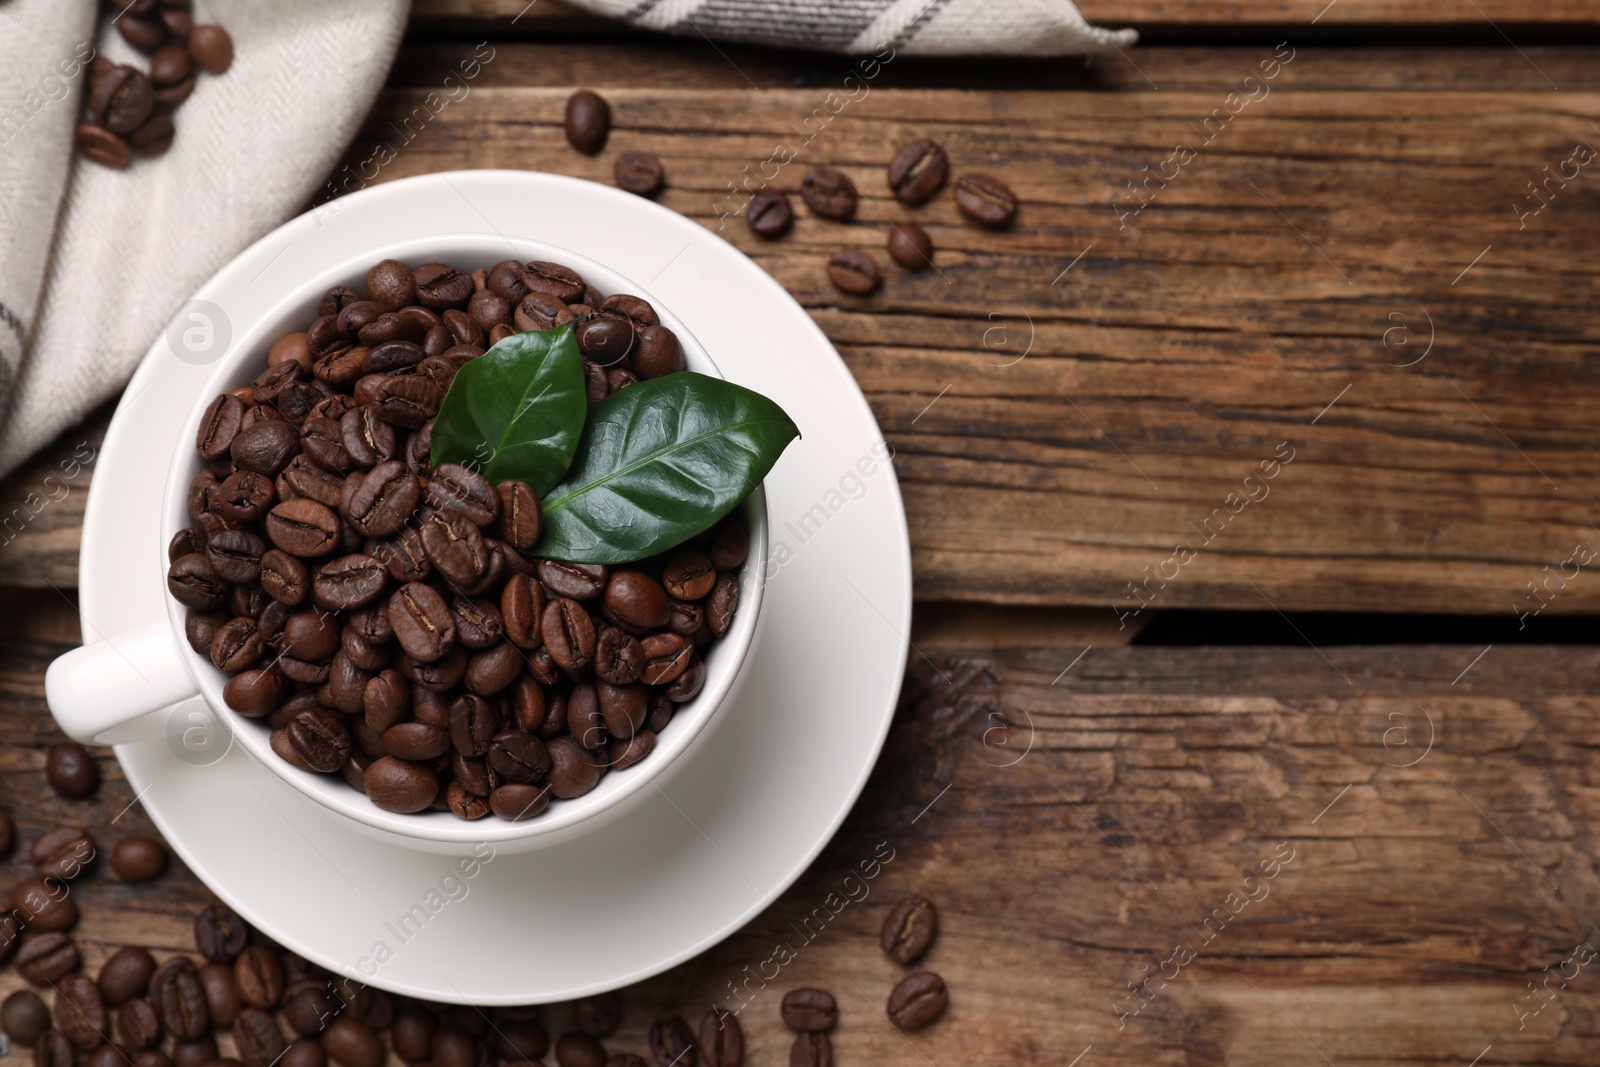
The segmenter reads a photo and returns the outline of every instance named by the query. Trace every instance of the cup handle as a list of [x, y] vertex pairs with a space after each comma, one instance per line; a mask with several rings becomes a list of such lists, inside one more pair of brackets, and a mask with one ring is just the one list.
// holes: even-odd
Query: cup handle
[[55, 659], [47, 669], [45, 680], [47, 703], [59, 726], [73, 739], [87, 743], [118, 743], [143, 739], [145, 734], [158, 735], [155, 729], [138, 731], [132, 736], [119, 730], [113, 742], [104, 740], [105, 734], [148, 713], [197, 695], [197, 687], [185, 667], [171, 626], [164, 621], [77, 648]]

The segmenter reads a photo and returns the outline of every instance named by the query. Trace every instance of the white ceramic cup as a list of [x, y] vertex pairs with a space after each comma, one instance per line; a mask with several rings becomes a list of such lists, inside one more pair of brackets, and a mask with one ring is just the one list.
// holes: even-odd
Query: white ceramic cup
[[[190, 646], [184, 635], [185, 609], [162, 588], [168, 621], [85, 645], [54, 660], [46, 674], [47, 703], [66, 734], [83, 742], [128, 743], [166, 737], [176, 748], [192, 736], [201, 745], [236, 744], [300, 793], [369, 833], [431, 852], [464, 853], [484, 842], [513, 852], [539, 847], [588, 831], [621, 813], [686, 752], [738, 690], [760, 624], [767, 537], [765, 495], [759, 487], [738, 510], [750, 530], [749, 557], [740, 575], [740, 605], [728, 633], [706, 651], [706, 682], [697, 698], [680, 705], [649, 756], [631, 768], [607, 773], [592, 792], [570, 800], [554, 800], [541, 816], [511, 823], [492, 815], [469, 823], [448, 812], [401, 814], [383, 811], [339, 777], [297, 770], [271, 751], [266, 723], [240, 717], [226, 707], [221, 693], [228, 676]], [[221, 357], [179, 437], [164, 495], [162, 545], [189, 523], [186, 502], [189, 485], [203, 464], [194, 445], [205, 408], [217, 394], [248, 384], [265, 368], [267, 348], [281, 336], [307, 327], [315, 318], [320, 297], [336, 284], [362, 289], [369, 266], [390, 257], [413, 266], [436, 261], [471, 270], [507, 259], [555, 261], [569, 265], [603, 294], [631, 293], [652, 303], [663, 324], [675, 331], [691, 370], [722, 377], [715, 364], [684, 325], [640, 286], [577, 253], [535, 241], [493, 235], [461, 234], [412, 239], [371, 250], [294, 286], [265, 316], [241, 329], [230, 323], [235, 340]], [[231, 759], [218, 758], [213, 773], [227, 773]], [[168, 564], [164, 555], [156, 562], [163, 578]]]

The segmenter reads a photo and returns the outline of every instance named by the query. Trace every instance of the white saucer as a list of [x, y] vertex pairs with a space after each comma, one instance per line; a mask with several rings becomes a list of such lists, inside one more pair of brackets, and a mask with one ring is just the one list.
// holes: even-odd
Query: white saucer
[[[763, 633], [742, 695], [660, 783], [658, 796], [590, 836], [525, 855], [497, 854], [463, 874], [448, 857], [386, 845], [355, 831], [285, 785], [238, 748], [201, 767], [160, 741], [118, 746], [116, 752], [138, 796], [173, 848], [216, 894], [271, 938], [316, 963], [379, 987], [432, 1000], [490, 1005], [559, 1001], [636, 982], [703, 951], [747, 922], [795, 880], [834, 833], [867, 779], [891, 720], [905, 659], [911, 607], [910, 546], [898, 488], [872, 413], [837, 353], [801, 307], [767, 274], [715, 234], [657, 204], [596, 184], [540, 173], [479, 171], [424, 176], [373, 187], [287, 224], [240, 255], [198, 293], [241, 326], [267, 310], [296, 278], [384, 242], [432, 233], [485, 232], [539, 239], [575, 250], [641, 281], [700, 338], [729, 378], [778, 399], [803, 431], [766, 481], [773, 531]], [[161, 491], [176, 432], [209, 369], [179, 361], [162, 339], [137, 370], [107, 434], [85, 516], [79, 587], [87, 640], [163, 620], [164, 575], [158, 567]]]

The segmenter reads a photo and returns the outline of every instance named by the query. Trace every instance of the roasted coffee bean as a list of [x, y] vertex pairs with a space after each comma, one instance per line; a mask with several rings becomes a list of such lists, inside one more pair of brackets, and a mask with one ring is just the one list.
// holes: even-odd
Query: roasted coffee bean
[[382, 733], [405, 720], [410, 710], [411, 700], [411, 688], [409, 682], [397, 671], [391, 668], [383, 670], [365, 683], [362, 698], [362, 711], [367, 726], [377, 732]]
[[479, 1052], [471, 1034], [455, 1019], [464, 1019], [470, 1023], [471, 1018], [463, 1013], [453, 1016], [436, 1029], [431, 1040], [431, 1059], [435, 1067], [475, 1067], [479, 1062]]
[[267, 715], [280, 704], [288, 688], [286, 680], [274, 667], [247, 670], [233, 676], [224, 686], [224, 699], [229, 708], [246, 717], [259, 717]]
[[197, 66], [208, 73], [222, 74], [230, 67], [233, 57], [233, 43], [227, 31], [217, 24], [194, 25], [186, 40]]
[[309, 610], [296, 613], [286, 621], [278, 646], [289, 655], [301, 660], [322, 661], [330, 659], [340, 649], [340, 624], [335, 617], [322, 611]]
[[698, 1047], [700, 1056], [706, 1067], [741, 1067], [744, 1053], [742, 1027], [735, 1014], [714, 1008], [704, 1016], [700, 1025]]
[[991, 175], [976, 173], [962, 176], [955, 182], [955, 198], [959, 210], [970, 219], [990, 228], [1001, 228], [1010, 224], [1016, 215], [1017, 199], [1008, 185]]
[[382, 1067], [384, 1060], [384, 1050], [381, 1041], [371, 1029], [354, 1018], [342, 1016], [333, 1020], [322, 1034], [321, 1043], [329, 1057], [344, 1067]]
[[585, 361], [582, 365], [585, 379], [585, 392], [586, 402], [591, 406], [599, 403], [609, 395], [608, 373], [606, 369], [596, 364]]
[[832, 1067], [831, 1041], [826, 1032], [803, 1032], [798, 1034], [791, 1047], [789, 1059], [789, 1067]]
[[266, 648], [255, 618], [237, 617], [220, 627], [209, 652], [212, 662], [220, 669], [234, 673], [246, 670], [259, 660]]
[[419, 722], [404, 722], [393, 725], [383, 732], [382, 740], [390, 755], [402, 760], [417, 762], [426, 762], [444, 755], [450, 750], [450, 736], [446, 728]]
[[150, 980], [156, 968], [155, 960], [146, 950], [136, 947], [123, 947], [111, 956], [102, 967], [97, 979], [102, 997], [109, 1006], [116, 1007], [133, 998], [143, 996], [148, 989]]
[[948, 1005], [948, 993], [941, 977], [931, 972], [920, 972], [909, 976], [899, 983], [890, 994], [887, 1007], [888, 1016], [895, 1026], [903, 1030], [915, 1030], [927, 1025], [942, 1015]]
[[599, 1039], [612, 1036], [620, 1026], [622, 1018], [622, 1003], [617, 993], [609, 992], [580, 999], [573, 1004], [574, 1016], [579, 1030], [586, 1035]]
[[[624, 745], [620, 740], [612, 744], [611, 769], [622, 770], [644, 759], [653, 749], [657, 740], [656, 734], [649, 729], [640, 729]], [[621, 750], [617, 749], [617, 744], [622, 744]]]
[[555, 596], [578, 600], [587, 600], [601, 595], [605, 590], [609, 577], [609, 568], [601, 564], [582, 564], [553, 560], [541, 560], [538, 564], [537, 571], [540, 582]]
[[299, 559], [279, 549], [274, 548], [266, 551], [260, 558], [260, 580], [263, 590], [275, 600], [288, 606], [293, 606], [303, 602], [310, 590], [310, 574], [306, 567]]
[[495, 1025], [490, 1036], [494, 1051], [507, 1063], [536, 1063], [549, 1049], [550, 1044], [548, 1036], [543, 1027], [533, 1020], [509, 1020]]
[[685, 370], [686, 361], [675, 333], [668, 327], [659, 324], [643, 326], [638, 329], [638, 344], [633, 356], [633, 370], [642, 381]]
[[838, 1021], [838, 1011], [835, 997], [823, 990], [812, 988], [803, 988], [790, 991], [784, 996], [781, 1003], [781, 1013], [784, 1023], [792, 1029], [803, 1032], [821, 1032], [833, 1030]]
[[607, 371], [607, 377], [608, 395], [619, 392], [624, 388], [637, 383], [639, 379], [633, 372], [624, 367], [615, 367]]
[[[609, 576], [604, 593], [604, 606], [620, 624], [642, 630], [665, 626], [670, 618], [670, 606], [667, 595], [661, 584], [642, 571], [625, 569], [615, 571]], [[667, 573], [674, 573], [669, 566]]]
[[396, 1056], [406, 1063], [416, 1063], [430, 1058], [432, 1036], [438, 1025], [436, 1017], [430, 1012], [408, 1003], [398, 1011], [391, 1030], [391, 1046]]
[[384, 757], [373, 762], [363, 776], [366, 792], [376, 805], [386, 811], [408, 813], [425, 810], [432, 802], [439, 790], [437, 777], [427, 767], [392, 757]]
[[781, 191], [768, 188], [760, 191], [754, 195], [746, 208], [746, 220], [749, 227], [757, 236], [769, 239], [780, 237], [790, 229], [793, 221], [793, 210], [787, 195]]
[[[716, 580], [716, 569], [707, 555], [703, 552], [691, 549], [677, 553], [669, 559], [662, 572], [662, 582], [667, 593], [677, 599], [691, 601], [700, 599], [710, 592]], [[651, 624], [658, 625], [666, 623], [664, 618], [661, 623]]]
[[689, 664], [666, 691], [666, 695], [676, 702], [681, 703], [694, 699], [702, 689], [706, 678], [706, 670], [704, 662], [697, 658], [692, 658]]
[[75, 878], [96, 855], [94, 839], [82, 830], [64, 827], [48, 831], [38, 839], [30, 851], [30, 859], [34, 868], [42, 877], [55, 879], [64, 882]]
[[457, 646], [439, 660], [423, 662], [415, 660], [402, 650], [396, 657], [396, 667], [414, 683], [424, 688], [441, 692], [451, 689], [459, 684], [464, 676], [467, 664], [467, 651]]
[[[353, 745], [348, 729], [338, 717], [320, 708], [315, 707], [302, 710], [287, 725], [289, 741], [302, 762], [312, 770], [322, 773], [330, 773], [337, 770], [348, 758]], [[241, 991], [248, 1003], [257, 1003], [252, 998], [241, 977]]]
[[147, 999], [140, 996], [129, 999], [118, 1008], [115, 1014], [115, 1026], [117, 1034], [124, 1046], [133, 1051], [141, 1051], [154, 1048], [159, 1044], [163, 1036], [159, 1013]]
[[455, 512], [424, 509], [420, 516], [420, 530], [423, 548], [433, 567], [450, 582], [466, 591], [482, 577], [490, 562], [480, 529], [467, 518]]
[[272, 476], [276, 476], [296, 453], [300, 445], [299, 435], [294, 426], [286, 421], [270, 419], [243, 427], [230, 443], [229, 454], [237, 468]]
[[[512, 313], [512, 303], [496, 293], [486, 290], [474, 293], [469, 301], [467, 315], [480, 332], [479, 344], [485, 343], [482, 337], [496, 327], [508, 323]], [[492, 345], [495, 341], [490, 337], [487, 342]]]
[[382, 420], [405, 429], [418, 429], [436, 415], [443, 400], [445, 391], [439, 384], [422, 375], [383, 375], [371, 403], [375, 405]]
[[153, 981], [151, 995], [161, 1017], [164, 1029], [179, 1040], [196, 1040], [205, 1036], [211, 1027], [208, 1002], [193, 965], [177, 970], [166, 981]]
[[16, 956], [16, 970], [29, 982], [38, 986], [50, 985], [80, 966], [80, 955], [74, 943], [64, 934], [57, 932], [47, 932], [33, 935], [23, 941]]
[[541, 290], [532, 290], [525, 295], [513, 311], [513, 321], [519, 331], [546, 331], [572, 322], [573, 314], [569, 307], [552, 294]]
[[301, 429], [301, 445], [303, 453], [320, 466], [340, 474], [347, 474], [357, 466], [344, 446], [340, 423], [330, 418], [318, 416], [307, 418]]
[[242, 427], [245, 405], [238, 397], [231, 394], [221, 394], [212, 401], [203, 415], [197, 437], [197, 448], [202, 458], [209, 461], [218, 459], [228, 454], [233, 440]]
[[438, 466], [427, 487], [426, 496], [428, 503], [438, 511], [450, 510], [467, 518], [476, 525], [482, 527], [493, 521], [499, 513], [499, 496], [493, 484], [481, 475], [459, 464], [446, 463]]
[[205, 535], [203, 531], [196, 527], [185, 527], [177, 532], [168, 543], [168, 559], [170, 563], [187, 554], [204, 551]]
[[[607, 1057], [603, 1046], [595, 1039], [586, 1034], [574, 1031], [562, 1035], [555, 1044], [555, 1057], [559, 1067], [604, 1067]], [[679, 1067], [693, 1067], [692, 1062]]]
[[543, 743], [532, 734], [519, 730], [507, 730], [496, 735], [488, 748], [487, 759], [490, 765], [501, 778], [510, 783], [529, 784], [543, 778], [550, 770], [551, 762]]
[[272, 1067], [283, 1054], [287, 1046], [279, 1027], [272, 1016], [259, 1008], [247, 1007], [240, 1011], [232, 1026], [232, 1034], [239, 1058], [244, 1067]]
[[667, 685], [679, 677], [687, 668], [693, 653], [693, 646], [681, 635], [668, 631], [648, 635], [640, 641], [645, 661], [641, 673], [641, 680], [650, 685]]
[[189, 76], [193, 69], [193, 59], [188, 49], [181, 44], [170, 44], [160, 48], [152, 55], [150, 63], [150, 78], [157, 85], [170, 85], [180, 81]]
[[547, 261], [531, 261], [524, 266], [520, 274], [520, 280], [526, 291], [547, 293], [564, 305], [569, 305], [582, 301], [586, 290], [584, 281], [579, 274], [563, 264]]
[[[360, 328], [357, 337], [359, 344], [369, 350], [362, 369], [369, 373], [376, 371], [374, 350], [392, 342], [407, 342], [417, 345], [417, 350], [421, 354], [420, 344], [426, 333], [416, 320], [391, 312], [384, 312]], [[416, 362], [424, 358], [420, 354]]]
[[890, 257], [903, 268], [913, 271], [920, 271], [932, 266], [933, 243], [925, 230], [917, 224], [907, 222], [891, 224], [887, 247]]
[[49, 1010], [38, 996], [30, 991], [20, 990], [9, 995], [0, 1007], [0, 1024], [9, 1038], [19, 1046], [32, 1046], [50, 1027], [51, 1019]]
[[457, 345], [471, 346], [480, 350], [475, 354], [482, 354], [484, 331], [466, 312], [456, 309], [448, 309], [441, 314], [441, 321]]
[[605, 731], [609, 737], [625, 741], [631, 738], [642, 726], [648, 714], [648, 692], [643, 685], [635, 684], [616, 685], [603, 681], [596, 681], [594, 686]]
[[541, 531], [541, 509], [537, 497], [526, 483], [509, 479], [493, 487], [498, 499], [498, 519], [494, 532], [499, 539], [522, 551], [531, 550], [537, 542]]
[[944, 184], [948, 173], [948, 158], [942, 147], [927, 139], [921, 139], [904, 146], [896, 155], [888, 167], [888, 184], [897, 199], [911, 206], [925, 202]]
[[431, 263], [420, 266], [413, 272], [416, 285], [416, 302], [437, 312], [452, 308], [460, 309], [465, 307], [475, 288], [471, 276], [444, 264]]
[[588, 362], [607, 368], [621, 364], [634, 349], [637, 337], [633, 323], [624, 316], [601, 315], [581, 324], [575, 331], [575, 337], [581, 354]]
[[197, 976], [206, 997], [209, 1012], [213, 1025], [219, 1027], [231, 1027], [243, 1005], [233, 968], [224, 964], [207, 963], [198, 969]]
[[244, 949], [248, 941], [249, 929], [242, 919], [225, 906], [220, 904], [207, 907], [195, 920], [194, 929], [195, 945], [200, 954], [212, 963], [232, 963]]
[[397, 311], [412, 303], [416, 295], [415, 280], [412, 273], [405, 265], [394, 259], [386, 259], [370, 268], [365, 279], [369, 299], [392, 311]]
[[175, 1067], [173, 1059], [158, 1049], [151, 1049], [136, 1053], [133, 1058], [132, 1063], [133, 1067]]
[[445, 600], [430, 586], [417, 581], [401, 587], [388, 601], [388, 615], [397, 640], [408, 655], [421, 662], [430, 662], [446, 655], [455, 645], [454, 618]]
[[474, 694], [466, 694], [452, 702], [449, 712], [449, 732], [452, 746], [458, 754], [468, 757], [481, 757], [488, 751], [489, 745], [501, 726], [500, 717], [494, 706], [483, 698]]
[[585, 756], [584, 751], [578, 742], [569, 737], [555, 737], [547, 742], [546, 748], [552, 763], [548, 778], [549, 787], [555, 797], [568, 799], [582, 795], [592, 790], [599, 782], [600, 772]]
[[46, 753], [46, 779], [52, 790], [60, 796], [70, 799], [82, 799], [93, 793], [99, 781], [99, 772], [87, 749], [77, 742], [65, 741], [52, 744]]
[[830, 281], [841, 291], [854, 295], [867, 295], [876, 290], [880, 282], [879, 269], [870, 255], [859, 249], [845, 249], [835, 254], [828, 262], [827, 271]]
[[618, 156], [614, 168], [614, 175], [617, 185], [624, 190], [642, 196], [649, 197], [655, 195], [663, 186], [665, 179], [664, 171], [660, 162], [655, 156], [646, 153], [628, 152]]
[[472, 693], [486, 697], [500, 693], [513, 683], [521, 672], [525, 662], [523, 654], [513, 645], [504, 640], [491, 647], [474, 652], [469, 656], [464, 680], [467, 687]]
[[458, 642], [464, 647], [475, 650], [490, 648], [500, 643], [504, 629], [501, 612], [490, 601], [458, 595], [451, 601], [451, 609], [454, 617]]
[[720, 574], [705, 602], [706, 624], [717, 638], [724, 636], [730, 626], [739, 602], [739, 588], [737, 579], [731, 572]]
[[856, 188], [850, 178], [839, 170], [823, 167], [817, 167], [810, 170], [803, 179], [801, 189], [802, 198], [813, 213], [826, 218], [838, 220], [847, 220], [853, 217], [857, 208], [858, 196]]
[[601, 312], [621, 315], [631, 320], [636, 327], [659, 325], [660, 319], [652, 305], [646, 300], [631, 294], [618, 293], [604, 298], [598, 307]]
[[890, 958], [903, 965], [910, 965], [927, 949], [937, 931], [937, 910], [931, 902], [919, 896], [912, 896], [904, 899], [894, 907], [886, 918], [881, 931], [880, 942], [882, 949]]
[[385, 537], [400, 530], [415, 509], [422, 493], [420, 481], [401, 461], [391, 460], [379, 464], [366, 473], [340, 513], [365, 537]]
[[294, 1033], [302, 1037], [310, 1037], [321, 1033], [329, 1023], [344, 1010], [344, 1006], [324, 981], [306, 980], [305, 984], [297, 983], [288, 993], [283, 1005], [282, 1014]]
[[275, 546], [291, 555], [301, 558], [313, 558], [328, 554], [339, 546], [341, 535], [340, 518], [327, 507], [311, 499], [298, 498], [279, 503], [268, 514], [264, 523], [266, 534]]
[[221, 530], [215, 536], [206, 538], [205, 553], [216, 576], [227, 582], [252, 582], [261, 577], [261, 553], [267, 551], [267, 545], [261, 543], [261, 538], [245, 530]]
[[575, 149], [587, 155], [595, 155], [603, 149], [609, 133], [611, 118], [609, 106], [603, 98], [591, 91], [580, 91], [572, 94], [567, 101], [564, 128], [566, 139]]
[[56, 1028], [77, 1048], [88, 1051], [95, 1049], [103, 1042], [107, 1021], [105, 1006], [95, 982], [83, 974], [68, 974], [56, 982], [56, 995], [53, 1015]]
[[295, 497], [304, 497], [330, 508], [337, 508], [342, 498], [345, 481], [344, 477], [312, 463], [302, 455], [293, 458], [275, 483], [278, 497], [285, 500]]
[[367, 553], [382, 563], [390, 577], [395, 581], [402, 583], [425, 580], [431, 575], [433, 568], [427, 556], [420, 534], [416, 528], [409, 526], [389, 538], [369, 540], [365, 547]]
[[357, 467], [369, 470], [396, 457], [399, 444], [395, 429], [380, 417], [377, 409], [368, 405], [355, 407], [343, 415], [340, 421], [340, 433], [344, 449]]
[[[486, 797], [492, 786], [486, 781], [480, 782], [474, 779], [459, 778], [447, 784], [445, 798], [445, 808], [460, 819], [471, 821], [486, 817], [491, 810]], [[476, 794], [473, 789], [480, 789], [483, 795]]]
[[551, 794], [549, 787], [525, 784], [507, 783], [493, 789], [489, 797], [490, 809], [500, 818], [512, 821], [535, 817], [547, 808]]
[[79, 150], [87, 159], [104, 166], [121, 169], [131, 161], [132, 149], [125, 139], [101, 124], [93, 122], [81, 122], [74, 127], [75, 142]]
[[75, 1052], [72, 1044], [59, 1030], [48, 1029], [36, 1041], [33, 1048], [33, 1067], [73, 1067], [75, 1059]]
[[120, 65], [94, 79], [89, 90], [89, 110], [94, 121], [116, 134], [126, 134], [144, 122], [154, 105], [154, 84], [144, 73], [130, 66]]
[[644, 659], [642, 647], [635, 637], [616, 627], [604, 627], [597, 638], [593, 667], [597, 677], [616, 685], [623, 685], [636, 681], [643, 669]]
[[556, 664], [569, 671], [580, 671], [591, 663], [596, 645], [596, 633], [592, 618], [577, 601], [563, 597], [552, 600], [546, 607], [542, 619], [543, 644]]
[[337, 323], [340, 333], [348, 340], [354, 340], [358, 338], [361, 330], [387, 311], [392, 310], [373, 300], [351, 302], [342, 308], [337, 318]]
[[180, 603], [189, 608], [202, 611], [208, 611], [221, 606], [227, 594], [227, 585], [215, 573], [206, 555], [201, 552], [195, 552], [181, 557], [172, 563], [168, 571], [167, 584], [170, 594]]
[[223, 480], [215, 494], [216, 510], [229, 523], [248, 523], [257, 521], [275, 501], [276, 495], [272, 479], [253, 471], [238, 471]]
[[119, 32], [127, 42], [139, 51], [148, 54], [154, 53], [166, 42], [168, 34], [166, 27], [153, 6], [142, 13], [135, 13], [131, 5], [114, 20]]
[[231, 612], [224, 609], [202, 612], [190, 609], [186, 611], [185, 634], [192, 648], [199, 653], [208, 655], [212, 643], [219, 628], [232, 618]]
[[695, 1067], [697, 1060], [694, 1034], [683, 1019], [676, 1016], [670, 1019], [653, 1022], [649, 1031], [649, 1043], [652, 1054], [659, 1067]]
[[501, 594], [500, 609], [506, 638], [517, 647], [531, 650], [542, 645], [542, 618], [545, 600], [543, 587], [530, 575], [513, 575], [507, 582]]
[[172, 1059], [176, 1067], [232, 1067], [237, 1061], [230, 1063], [217, 1063], [219, 1052], [215, 1039], [209, 1034], [194, 1040], [176, 1040], [172, 1047]]

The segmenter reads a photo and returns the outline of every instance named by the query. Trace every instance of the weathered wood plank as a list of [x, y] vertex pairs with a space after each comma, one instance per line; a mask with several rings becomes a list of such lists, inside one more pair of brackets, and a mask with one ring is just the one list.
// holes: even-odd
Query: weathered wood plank
[[[1426, 26], [1483, 26], [1494, 23], [1522, 26], [1576, 25], [1595, 26], [1600, 20], [1593, 6], [1583, 0], [1551, 0], [1545, 3], [1523, 0], [1338, 0], [1178, 0], [1077, 0], [1078, 9], [1092, 22], [1108, 26], [1275, 27], [1295, 24], [1392, 26], [1410, 24]], [[527, 32], [549, 30], [604, 30], [608, 23], [557, 0], [448, 0], [416, 0], [412, 15], [414, 31], [423, 32], [440, 26], [457, 27], [480, 25], [489, 31], [519, 28]]]
[[[1063, 677], [1064, 650], [927, 646], [934, 667], [917, 658], [890, 742], [862, 801], [816, 863], [778, 903], [727, 941], [685, 965], [624, 992], [625, 1027], [607, 1046], [642, 1053], [650, 1021], [679, 1012], [694, 1022], [713, 1002], [739, 1007], [753, 1064], [782, 1062], [789, 1040], [775, 1009], [783, 991], [810, 984], [834, 990], [843, 1016], [834, 1040], [840, 1063], [1070, 1062], [1092, 1044], [1094, 1063], [1258, 1065], [1319, 1062], [1468, 1063], [1493, 1044], [1488, 1062], [1592, 1063], [1600, 1052], [1596, 993], [1588, 975], [1550, 985], [1540, 1012], [1527, 987], [1557, 972], [1579, 944], [1600, 942], [1589, 922], [1600, 902], [1595, 855], [1597, 757], [1591, 739], [1600, 656], [1595, 647], [1497, 649], [1451, 686], [1473, 649], [1325, 649], [1351, 686], [1313, 649], [1095, 649]], [[53, 824], [88, 825], [105, 846], [125, 832], [150, 830], [137, 806], [108, 825], [133, 796], [108, 758], [102, 790], [89, 802], [60, 802], [43, 787], [42, 748], [54, 735], [41, 704], [41, 671], [59, 645], [0, 643], [0, 803], [17, 819], [23, 848]], [[75, 889], [86, 919], [76, 933], [93, 969], [117, 943], [183, 951], [205, 891], [181, 868], [144, 888], [117, 885], [100, 864]], [[878, 951], [875, 932], [892, 903], [912, 891], [932, 897], [942, 910], [941, 934], [922, 964], [947, 978], [953, 1001], [946, 1019], [904, 1040], [877, 1013], [902, 970]], [[571, 1014], [559, 1005], [543, 1013], [553, 1034], [569, 1028]], [[0, 867], [12, 882], [26, 875], [20, 849]], [[1197, 958], [1176, 968], [1174, 946], [1192, 946]], [[793, 948], [792, 962], [771, 964], [779, 944]], [[7, 968], [0, 995], [21, 984]]]
[[[853, 227], [802, 217], [786, 241], [758, 242], [732, 217], [724, 231], [809, 307], [855, 371], [896, 451], [913, 528], [919, 595], [932, 598], [1139, 605], [1127, 585], [1161, 573], [1140, 596], [1161, 605], [1224, 606], [1500, 612], [1591, 532], [1593, 430], [1582, 413], [1597, 384], [1586, 353], [1600, 333], [1585, 250], [1600, 234], [1592, 191], [1579, 180], [1521, 234], [1513, 208], [1525, 183], [1566, 158], [1600, 104], [1587, 94], [1276, 93], [1219, 130], [1208, 148], [1193, 129], [1223, 98], [1202, 93], [1079, 94], [877, 92], [840, 113], [778, 180], [791, 187], [811, 161], [842, 165], [873, 198]], [[822, 103], [817, 90], [748, 93], [612, 90], [618, 123], [609, 152], [645, 146], [662, 156], [671, 180], [662, 202], [713, 227], [739, 202], [728, 189]], [[825, 256], [841, 244], [881, 249], [883, 218], [907, 213], [882, 195], [884, 146], [927, 134], [947, 144], [957, 167], [1001, 171], [1025, 203], [1016, 229], [996, 234], [962, 223], [947, 195], [912, 213], [935, 236], [939, 273], [915, 276], [891, 270], [880, 295], [845, 299], [825, 282]], [[463, 166], [527, 166], [607, 180], [610, 158], [584, 159], [564, 148], [558, 127], [563, 91], [486, 88], [450, 107], [385, 170], [385, 178]], [[1188, 140], [1203, 146], [1164, 188], [1152, 181], [1144, 210], [1127, 185]], [[1262, 503], [1240, 508], [1246, 475], [1292, 455]], [[1600, 586], [1575, 580], [1549, 606], [1552, 611], [1593, 610]], [[387, 95], [369, 133], [417, 104], [415, 92]], [[1429, 315], [1439, 350], [1412, 368], [1394, 367], [1425, 348]], [[1179, 543], [1199, 552], [1194, 563], [1167, 562]]]

